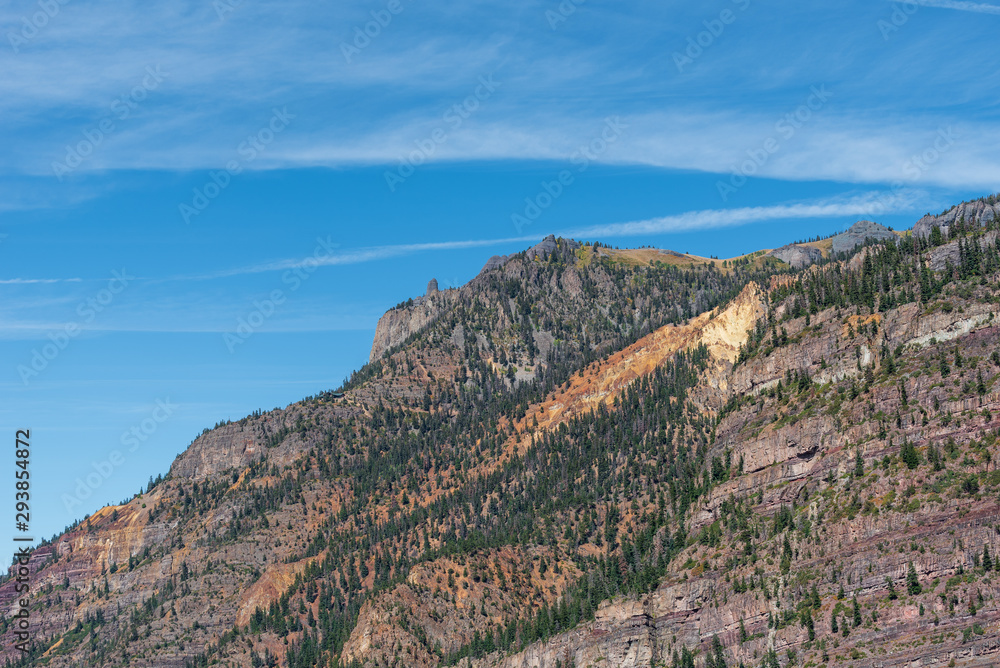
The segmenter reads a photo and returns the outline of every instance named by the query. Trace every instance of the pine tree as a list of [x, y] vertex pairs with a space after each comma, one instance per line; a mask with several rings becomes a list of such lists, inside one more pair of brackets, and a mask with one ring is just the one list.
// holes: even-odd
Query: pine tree
[[943, 235], [939, 226], [933, 225], [931, 230], [929, 239], [931, 247], [941, 246], [944, 242]]
[[911, 470], [916, 468], [920, 463], [920, 456], [914, 445], [907, 440], [904, 441], [900, 451], [900, 456], [902, 460], [907, 466]]
[[810, 608], [806, 607], [801, 611], [801, 622], [808, 632], [808, 639], [811, 641], [815, 639], [814, 621], [811, 614]]
[[712, 661], [712, 655], [709, 655], [708, 665], [717, 668], [727, 668], [726, 661], [724, 655], [724, 648], [717, 634], [713, 635], [712, 648], [712, 654], [714, 654], [714, 661]]
[[993, 569], [994, 565], [990, 552], [988, 548], [988, 545], [984, 545], [982, 557], [982, 565], [985, 571], [989, 571]]
[[907, 590], [910, 595], [918, 595], [922, 592], [922, 588], [919, 582], [919, 580], [912, 560], [909, 564], [906, 578], [907, 584]]

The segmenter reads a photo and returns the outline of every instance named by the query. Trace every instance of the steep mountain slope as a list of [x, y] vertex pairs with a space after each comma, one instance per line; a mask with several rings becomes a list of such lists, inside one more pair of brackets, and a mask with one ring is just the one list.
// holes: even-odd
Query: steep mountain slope
[[[980, 216], [974, 224], [957, 216], [949, 229], [900, 237], [797, 272], [763, 253], [727, 261], [703, 261], [648, 249], [624, 251], [551, 239], [524, 253], [493, 260], [465, 287], [433, 294], [389, 312], [368, 363], [341, 390], [209, 430], [178, 457], [165, 480], [123, 506], [103, 509], [33, 554], [36, 653], [21, 665], [88, 666], [280, 665], [677, 666], [950, 663], [982, 666], [994, 662], [1000, 639], [993, 557], [1000, 543], [994, 451], [1000, 427], [997, 220]], [[0, 600], [11, 609], [14, 582], [0, 584]], [[18, 659], [5, 621], [5, 658]]]

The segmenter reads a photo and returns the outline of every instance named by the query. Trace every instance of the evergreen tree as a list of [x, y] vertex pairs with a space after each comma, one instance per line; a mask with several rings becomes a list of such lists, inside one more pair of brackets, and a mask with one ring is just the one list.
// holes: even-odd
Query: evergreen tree
[[708, 661], [709, 668], [727, 668], [727, 665], [724, 654], [724, 649], [718, 635], [713, 635], [711, 654], [709, 654]]
[[914, 445], [905, 438], [900, 451], [900, 457], [910, 470], [915, 469], [920, 463], [920, 456]]
[[812, 617], [811, 610], [809, 607], [804, 607], [800, 615], [800, 620], [803, 626], [807, 629], [808, 635], [808, 639], [811, 641], [815, 639], [814, 621]]
[[917, 577], [917, 569], [913, 567], [913, 563], [912, 560], [906, 570], [906, 591], [912, 596], [916, 596], [923, 591], [923, 587], [920, 586], [920, 581]]

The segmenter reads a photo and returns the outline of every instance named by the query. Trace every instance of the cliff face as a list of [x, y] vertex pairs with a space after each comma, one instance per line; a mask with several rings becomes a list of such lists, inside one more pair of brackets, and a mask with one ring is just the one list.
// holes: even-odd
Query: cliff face
[[[320, 435], [305, 427], [305, 420], [311, 415], [299, 405], [292, 405], [284, 409], [278, 409], [256, 417], [249, 417], [208, 430], [193, 441], [191, 445], [175, 459], [170, 470], [171, 477], [197, 481], [216, 477], [224, 472], [245, 470], [252, 462], [265, 458], [278, 467], [290, 466], [311, 448], [315, 446]], [[361, 410], [349, 400], [323, 405], [324, 418], [329, 420], [346, 419], [359, 414]]]
[[1000, 219], [1000, 205], [991, 198], [961, 203], [938, 216], [928, 214], [920, 219], [913, 227], [913, 234], [923, 237], [928, 236], [936, 225], [943, 233], [948, 234], [949, 230], [958, 222], [963, 220], [969, 225], [976, 227], [981, 227], [993, 221]]
[[[919, 235], [864, 249], [842, 263], [817, 263], [792, 274], [772, 260], [666, 265], [658, 252], [613, 253], [556, 239], [500, 261], [462, 288], [429, 295], [382, 318], [378, 357], [341, 390], [208, 430], [176, 459], [166, 480], [124, 504], [103, 509], [33, 553], [36, 665], [75, 666], [494, 666], [545, 668], [576, 666], [772, 667], [992, 665], [1000, 647], [1000, 474], [995, 471], [1000, 423], [1000, 267], [995, 230], [977, 228], [932, 246]], [[15, 582], [0, 582], [0, 606], [13, 611]], [[10, 623], [0, 621], [5, 658], [13, 658]]]
[[400, 346], [411, 336], [423, 330], [453, 303], [457, 297], [457, 291], [453, 290], [437, 291], [414, 300], [412, 304], [403, 305], [386, 312], [378, 321], [369, 360], [374, 361], [380, 358], [387, 350]]

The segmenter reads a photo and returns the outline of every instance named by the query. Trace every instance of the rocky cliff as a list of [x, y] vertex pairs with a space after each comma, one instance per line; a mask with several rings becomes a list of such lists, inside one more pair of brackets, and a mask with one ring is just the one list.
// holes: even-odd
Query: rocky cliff
[[929, 235], [934, 227], [938, 227], [943, 233], [948, 234], [950, 229], [958, 222], [963, 221], [972, 227], [982, 227], [1000, 218], [1000, 206], [997, 202], [995, 196], [983, 199], [962, 203], [936, 216], [928, 214], [917, 221], [913, 227], [913, 234], [925, 237]]
[[377, 324], [369, 360], [374, 361], [382, 356], [387, 350], [400, 346], [410, 337], [427, 327], [453, 302], [457, 295], [455, 290], [436, 291], [397, 307], [385, 313], [379, 320]]

